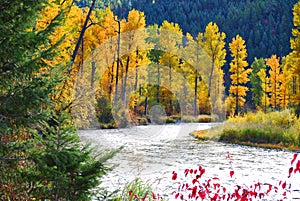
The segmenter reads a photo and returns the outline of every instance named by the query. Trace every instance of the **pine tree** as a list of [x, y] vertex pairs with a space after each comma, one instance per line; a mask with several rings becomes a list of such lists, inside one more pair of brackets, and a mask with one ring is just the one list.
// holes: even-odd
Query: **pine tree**
[[262, 69], [266, 69], [266, 65], [264, 59], [262, 58], [259, 59], [255, 58], [254, 61], [251, 66], [253, 70], [250, 75], [250, 80], [252, 87], [251, 89], [252, 93], [252, 99], [254, 103], [256, 106], [260, 106], [261, 102], [262, 94], [263, 94], [262, 81], [257, 75], [260, 70]]
[[[63, 11], [57, 13], [45, 27], [37, 29], [37, 20], [41, 19], [42, 10], [49, 4], [47, 0], [29, 0], [27, 1], [2, 1], [0, 16], [0, 39], [1, 43], [0, 68], [0, 175], [0, 200], [31, 200], [35, 199], [50, 200], [87, 200], [93, 192], [92, 188], [97, 187], [99, 177], [104, 174], [103, 162], [107, 157], [95, 159], [91, 156], [91, 149], [81, 145], [75, 131], [72, 120], [69, 115], [65, 115], [61, 108], [58, 108], [54, 98], [62, 81], [67, 79], [63, 77], [63, 70], [59, 63], [54, 64], [52, 60], [60, 53], [58, 47], [64, 38], [58, 39], [53, 44], [51, 39], [64, 15]], [[64, 188], [68, 190], [63, 192]]]
[[[27, 160], [28, 156], [28, 150], [32, 144], [28, 141], [31, 137], [28, 127], [35, 127], [35, 124], [41, 120], [46, 120], [49, 116], [49, 107], [54, 106], [51, 98], [55, 93], [56, 86], [60, 81], [59, 71], [53, 71], [53, 67], [48, 65], [49, 61], [54, 56], [53, 51], [57, 45], [50, 46], [50, 42], [49, 37], [59, 22], [60, 13], [56, 15], [48, 26], [38, 32], [35, 28], [35, 21], [40, 17], [39, 13], [47, 4], [47, 0], [39, 0], [35, 1], [3, 1], [1, 2], [0, 23], [0, 39], [1, 43], [0, 68], [0, 145], [0, 182], [1, 200], [29, 200], [28, 193], [31, 186], [24, 176], [26, 172], [30, 171], [32, 167], [32, 163]], [[41, 71], [42, 66], [45, 73]]]
[[263, 107], [264, 112], [266, 112], [266, 111], [269, 106], [270, 99], [269, 98], [269, 85], [270, 79], [267, 75], [266, 70], [266, 68], [262, 68], [257, 74], [261, 81], [262, 95], [261, 99], [260, 100], [260, 106]]
[[52, 119], [53, 125], [49, 125], [47, 122], [43, 122], [40, 133], [35, 133], [35, 148], [29, 158], [37, 164], [33, 172], [27, 175], [28, 179], [36, 181], [37, 185], [31, 192], [33, 198], [44, 200], [90, 200], [93, 193], [91, 190], [100, 184], [100, 179], [109, 169], [104, 166], [103, 164], [107, 159], [112, 157], [115, 152], [111, 152], [102, 156], [95, 155], [96, 151], [87, 144], [83, 146], [78, 136], [75, 128], [71, 121], [68, 113], [62, 112], [59, 115], [53, 114]]
[[235, 100], [235, 115], [238, 115], [239, 111], [239, 107], [243, 106], [245, 102], [245, 100], [246, 92], [249, 90], [248, 87], [244, 86], [249, 80], [248, 75], [251, 73], [252, 69], [248, 68], [247, 70], [248, 63], [246, 60], [247, 56], [247, 52], [245, 42], [242, 38], [242, 37], [238, 35], [234, 38], [233, 38], [231, 43], [229, 44], [229, 48], [231, 52], [231, 57], [232, 55], [233, 59], [230, 64], [230, 69], [228, 70], [232, 73], [230, 76], [231, 80], [231, 85], [229, 91], [232, 96], [234, 96]]
[[290, 41], [292, 50], [291, 55], [293, 71], [293, 97], [293, 101], [294, 105], [299, 106], [300, 104], [300, 56], [300, 8], [300, 2], [299, 2], [295, 4], [293, 11], [294, 18], [293, 23], [294, 21], [294, 27], [292, 31], [293, 36]]

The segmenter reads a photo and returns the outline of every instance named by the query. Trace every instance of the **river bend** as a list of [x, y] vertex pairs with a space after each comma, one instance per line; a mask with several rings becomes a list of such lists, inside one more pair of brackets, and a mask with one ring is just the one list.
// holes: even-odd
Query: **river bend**
[[[124, 145], [124, 149], [107, 162], [107, 166], [116, 165], [116, 167], [103, 178], [102, 187], [108, 188], [109, 190], [122, 189], [126, 183], [131, 181], [138, 176], [149, 183], [153, 184], [155, 191], [173, 200], [172, 192], [176, 187], [171, 179], [173, 170], [180, 173], [187, 168], [191, 168], [199, 164], [206, 169], [206, 173], [207, 177], [218, 177], [226, 185], [232, 186], [233, 182], [240, 184], [250, 185], [258, 181], [265, 185], [269, 184], [278, 185], [280, 180], [284, 181], [287, 180], [288, 170], [293, 153], [285, 151], [273, 150], [236, 145], [211, 141], [198, 141], [188, 134], [192, 131], [202, 129], [208, 129], [215, 124], [197, 123], [183, 124], [151, 125], [119, 129], [84, 130], [79, 132], [79, 136], [85, 141], [90, 142], [102, 151], [109, 151]], [[288, 200], [300, 200], [300, 174], [288, 178], [288, 182], [292, 183], [292, 190]], [[235, 179], [234, 181], [227, 174], [232, 168], [235, 172]], [[230, 160], [226, 156], [230, 155]]]

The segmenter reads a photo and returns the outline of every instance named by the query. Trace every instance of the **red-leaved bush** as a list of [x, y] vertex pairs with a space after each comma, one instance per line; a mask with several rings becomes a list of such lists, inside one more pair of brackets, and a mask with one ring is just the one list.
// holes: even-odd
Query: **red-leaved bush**
[[[278, 185], [267, 184], [263, 184], [259, 182], [255, 182], [251, 185], [247, 186], [244, 184], [239, 185], [234, 183], [234, 187], [228, 188], [228, 186], [223, 185], [218, 177], [209, 178], [204, 179], [203, 176], [206, 170], [199, 164], [197, 168], [187, 169], [184, 170], [184, 175], [188, 182], [177, 182], [178, 186], [177, 190], [172, 193], [175, 199], [190, 201], [197, 200], [209, 200], [214, 201], [225, 200], [246, 201], [263, 200], [261, 199], [272, 200], [282, 200], [287, 199], [288, 193], [292, 192], [291, 191], [292, 184], [285, 181], [279, 181]], [[298, 156], [295, 152], [291, 161], [291, 166], [289, 169], [287, 178], [291, 178], [292, 174], [300, 173], [300, 160], [296, 161]], [[172, 180], [176, 182], [178, 178], [177, 172], [173, 171], [172, 176]], [[233, 178], [235, 173], [233, 169], [229, 170], [228, 177]], [[230, 157], [228, 154], [228, 158]]]

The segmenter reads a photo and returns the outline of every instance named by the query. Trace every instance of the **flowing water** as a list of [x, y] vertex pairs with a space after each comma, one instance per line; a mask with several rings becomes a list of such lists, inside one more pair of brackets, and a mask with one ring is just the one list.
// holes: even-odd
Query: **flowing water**
[[[300, 200], [300, 174], [294, 175], [290, 178], [287, 178], [293, 153], [285, 151], [273, 150], [249, 147], [211, 141], [198, 141], [189, 135], [192, 131], [197, 130], [209, 129], [213, 124], [189, 123], [191, 124], [178, 124], [156, 125], [140, 126], [122, 129], [100, 130], [88, 130], [80, 131], [79, 134], [83, 141], [88, 141], [97, 146], [98, 150], [105, 151], [113, 150], [123, 146], [125, 147], [121, 151], [108, 161], [107, 166], [116, 165], [116, 167], [103, 178], [101, 186], [106, 188], [112, 191], [116, 189], [123, 189], [124, 185], [138, 177], [144, 181], [153, 185], [153, 190], [165, 196], [170, 200], [174, 200], [172, 193], [179, 186], [172, 181], [172, 172], [175, 171], [179, 173], [183, 172], [185, 168], [192, 168], [199, 164], [206, 169], [205, 175], [207, 178], [218, 177], [223, 186], [233, 186], [238, 184], [247, 186], [259, 182], [267, 186], [270, 184], [278, 186], [280, 181], [285, 181], [292, 184], [291, 192], [288, 195], [288, 200]], [[184, 175], [179, 174], [177, 179], [183, 181]], [[235, 172], [232, 178], [228, 175], [231, 170]], [[271, 198], [271, 200], [276, 200], [276, 195]]]

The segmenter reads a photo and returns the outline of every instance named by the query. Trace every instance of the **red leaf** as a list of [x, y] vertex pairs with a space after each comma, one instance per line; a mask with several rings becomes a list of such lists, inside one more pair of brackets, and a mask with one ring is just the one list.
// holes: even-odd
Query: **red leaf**
[[176, 180], [177, 178], [177, 173], [173, 171], [173, 173], [172, 180]]
[[285, 189], [286, 187], [286, 183], [285, 181], [282, 185], [282, 188]]
[[146, 198], [148, 194], [148, 193], [147, 191], [145, 195], [142, 199], [142, 201], [145, 201]]
[[210, 199], [213, 200], [218, 200], [216, 199], [220, 196], [217, 194], [215, 194], [213, 198]]
[[189, 171], [189, 169], [185, 169], [184, 172], [186, 177], [188, 175]]
[[179, 197], [179, 193], [178, 192], [175, 196], [175, 200], [176, 199]]
[[266, 193], [267, 196], [268, 194], [272, 189], [273, 186], [269, 184], [269, 188]]
[[[256, 191], [256, 187], [257, 189], [257, 186], [259, 191], [261, 189], [261, 185], [259, 181], [256, 185], [255, 183], [255, 185], [254, 191]], [[279, 183], [279, 185], [280, 185], [280, 184]]]
[[234, 174], [234, 171], [233, 172], [231, 169], [230, 174], [231, 179]]
[[205, 173], [205, 169], [201, 169], [200, 172], [200, 177]]
[[231, 158], [230, 154], [228, 153], [230, 152], [227, 152], [226, 159], [227, 159]]
[[289, 172], [289, 176], [287, 177], [290, 177], [292, 172], [293, 172], [293, 167], [290, 167]]
[[294, 171], [295, 174], [297, 172], [298, 170], [300, 174], [300, 160], [298, 160], [296, 167]]
[[196, 196], [197, 190], [197, 186], [195, 186], [194, 188], [193, 186], [192, 193], [192, 197], [195, 198]]
[[223, 188], [223, 192], [225, 193], [226, 192], [226, 188], [224, 186]]
[[193, 179], [192, 182], [194, 184], [199, 181], [197, 179]]
[[156, 195], [152, 192], [152, 199], [157, 199]]
[[264, 194], [262, 193], [260, 193], [259, 196], [260, 199], [264, 197]]
[[202, 191], [198, 193], [198, 194], [202, 200], [204, 200], [206, 193], [205, 195], [205, 191]]
[[291, 162], [291, 166], [293, 164], [296, 159], [298, 155], [299, 154], [295, 153]]

